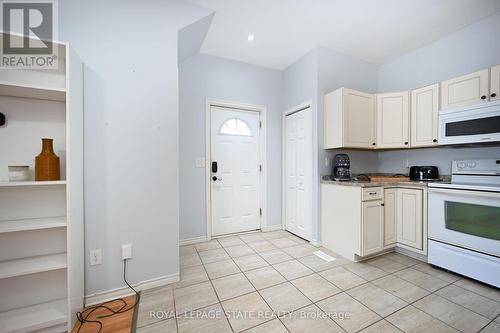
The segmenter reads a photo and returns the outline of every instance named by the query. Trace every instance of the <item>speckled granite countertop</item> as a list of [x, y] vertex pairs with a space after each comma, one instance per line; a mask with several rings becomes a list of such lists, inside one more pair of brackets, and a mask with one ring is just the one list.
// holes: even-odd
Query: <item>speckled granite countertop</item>
[[[400, 181], [396, 181], [397, 177], [394, 181], [384, 182], [380, 182], [374, 181], [376, 182], [356, 180], [344, 181], [336, 181], [332, 179], [330, 175], [322, 175], [321, 178], [321, 184], [332, 184], [346, 186], [369, 187], [379, 187], [398, 186], [427, 187], [429, 183], [433, 183], [437, 181], [409, 181], [405, 179]], [[449, 182], [449, 177], [445, 176], [438, 182], [445, 182], [443, 183]]]

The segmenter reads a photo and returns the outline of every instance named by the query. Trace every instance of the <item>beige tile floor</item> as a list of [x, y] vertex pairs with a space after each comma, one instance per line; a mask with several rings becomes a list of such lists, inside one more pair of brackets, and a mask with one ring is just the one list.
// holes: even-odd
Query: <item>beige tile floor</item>
[[277, 333], [284, 332], [349, 332], [375, 333], [380, 332], [463, 332], [500, 333], [500, 290], [445, 271], [397, 253], [390, 253], [359, 263], [354, 263], [324, 249], [319, 248], [337, 258], [335, 262], [327, 262], [312, 254], [317, 248], [285, 231], [275, 231], [266, 233], [254, 233], [222, 238], [203, 243], [180, 247], [181, 281], [176, 284], [143, 292], [140, 303], [137, 324], [137, 333], [200, 332], [204, 333], [245, 332]]

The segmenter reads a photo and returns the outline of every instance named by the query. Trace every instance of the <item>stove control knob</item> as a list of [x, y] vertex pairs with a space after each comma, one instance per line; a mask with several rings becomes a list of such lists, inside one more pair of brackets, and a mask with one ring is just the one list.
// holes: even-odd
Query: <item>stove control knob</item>
[[467, 166], [470, 168], [474, 168], [476, 166], [476, 162], [472, 161], [468, 162]]
[[467, 165], [463, 162], [459, 162], [458, 164], [458, 168], [461, 169], [465, 168], [466, 166]]

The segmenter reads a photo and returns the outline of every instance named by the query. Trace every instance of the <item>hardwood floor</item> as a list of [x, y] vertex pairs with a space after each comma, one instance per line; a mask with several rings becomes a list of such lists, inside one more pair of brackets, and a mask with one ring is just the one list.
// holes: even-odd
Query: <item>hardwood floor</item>
[[[113, 316], [105, 318], [95, 318], [99, 316], [110, 314], [109, 310], [103, 309], [97, 309], [86, 319], [91, 320], [98, 320], [102, 322], [102, 329], [101, 333], [131, 333], [134, 310], [132, 309], [123, 313], [113, 315]], [[99, 329], [99, 325], [96, 323], [87, 323], [89, 322], [83, 324], [79, 332], [80, 333], [97, 333]], [[105, 305], [114, 310], [118, 310], [123, 304], [122, 302], [116, 301]], [[136, 295], [124, 299], [127, 304], [127, 309], [134, 305], [136, 301]], [[77, 322], [74, 327], [71, 333], [76, 333], [80, 327], [81, 323]]]

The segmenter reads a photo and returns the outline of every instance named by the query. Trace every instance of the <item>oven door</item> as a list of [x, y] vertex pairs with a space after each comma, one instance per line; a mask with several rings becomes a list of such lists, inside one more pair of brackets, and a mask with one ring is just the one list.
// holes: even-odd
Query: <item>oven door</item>
[[474, 106], [463, 108], [439, 111], [439, 144], [463, 144], [500, 141], [500, 101], [485, 103]]
[[429, 188], [428, 217], [429, 239], [457, 246], [479, 252], [500, 257], [500, 193], [440, 188]]

